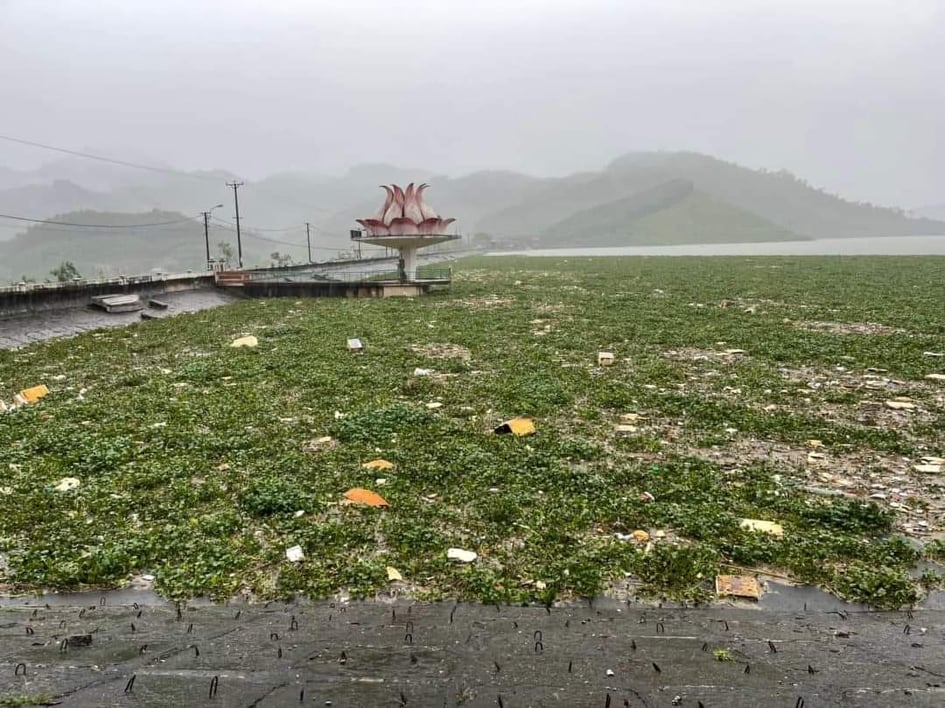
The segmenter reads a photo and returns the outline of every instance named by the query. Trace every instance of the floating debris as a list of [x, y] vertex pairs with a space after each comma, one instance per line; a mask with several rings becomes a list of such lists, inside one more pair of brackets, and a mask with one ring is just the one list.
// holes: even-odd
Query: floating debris
[[19, 395], [28, 404], [34, 403], [43, 398], [49, 394], [49, 390], [46, 385], [40, 385], [22, 390]]
[[719, 596], [726, 596], [755, 599], [759, 599], [761, 594], [761, 587], [758, 581], [755, 577], [742, 575], [718, 575], [716, 578], [716, 591]]
[[414, 368], [414, 376], [423, 377], [432, 376], [436, 371], [432, 369], [422, 368]]
[[529, 418], [519, 417], [504, 422], [495, 428], [494, 432], [498, 434], [512, 434], [516, 436], [525, 436], [534, 434], [537, 431], [533, 420]]
[[916, 404], [909, 399], [905, 398], [898, 398], [885, 401], [886, 408], [887, 407], [894, 410], [912, 410], [916, 408]]
[[914, 466], [913, 469], [917, 472], [929, 474], [939, 474], [945, 472], [945, 458], [928, 456], [921, 458], [920, 463]]
[[56, 491], [63, 492], [70, 491], [80, 486], [81, 482], [78, 478], [72, 477], [65, 477], [56, 484], [54, 488]]
[[324, 436], [322, 437], [307, 441], [303, 446], [303, 451], [309, 453], [316, 453], [325, 451], [334, 448], [337, 444], [333, 438], [329, 436]]
[[823, 453], [812, 451], [807, 454], [807, 463], [813, 465], [822, 465], [826, 463], [826, 455]]
[[478, 557], [477, 553], [459, 548], [449, 548], [447, 551], [447, 559], [456, 560], [465, 563], [469, 563], [475, 561]]
[[403, 579], [402, 574], [395, 568], [387, 565], [386, 569], [387, 577], [389, 581], [402, 581]]
[[303, 550], [300, 545], [296, 545], [287, 549], [285, 553], [286, 557], [289, 561], [294, 563], [301, 562], [305, 558]]
[[234, 348], [241, 348], [243, 347], [254, 348], [258, 346], [258, 339], [252, 335], [248, 335], [233, 340], [230, 346]]
[[783, 528], [779, 523], [764, 520], [752, 519], [741, 519], [740, 526], [742, 529], [767, 533], [779, 538], [784, 536], [784, 532]]
[[374, 470], [386, 470], [394, 468], [394, 464], [384, 459], [377, 459], [361, 464], [362, 468]]
[[925, 376], [925, 379], [934, 381], [938, 381], [945, 382], [945, 374], [937, 373], [933, 373]]
[[363, 344], [359, 338], [349, 338], [347, 341], [347, 350], [358, 353], [363, 352], [364, 348]]
[[425, 404], [426, 408], [431, 410], [435, 410], [440, 408], [444, 405], [440, 402], [435, 401], [433, 402], [429, 402]]
[[344, 493], [344, 498], [353, 504], [364, 505], [374, 507], [388, 507], [389, 503], [381, 496], [373, 491], [361, 488], [353, 488]]
[[615, 357], [614, 353], [602, 351], [598, 352], [597, 361], [599, 366], [612, 366], [615, 361]]

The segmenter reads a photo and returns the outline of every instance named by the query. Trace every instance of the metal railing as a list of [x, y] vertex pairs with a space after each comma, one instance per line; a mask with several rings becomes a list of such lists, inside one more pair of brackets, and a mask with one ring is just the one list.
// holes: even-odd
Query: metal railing
[[445, 239], [449, 241], [461, 240], [464, 237], [460, 234], [409, 234], [395, 235], [391, 234], [387, 235], [369, 235], [364, 230], [349, 230], [350, 241], [359, 241], [367, 239], [383, 239], [388, 238], [392, 240], [407, 238], [413, 238], [424, 239], [424, 238], [441, 240]]
[[245, 281], [260, 282], [288, 282], [309, 283], [313, 282], [336, 283], [404, 282], [450, 281], [452, 274], [452, 268], [418, 267], [417, 276], [412, 279], [404, 277], [396, 268], [375, 269], [369, 270], [338, 269], [319, 271], [286, 271], [282, 273], [270, 270], [244, 272]]

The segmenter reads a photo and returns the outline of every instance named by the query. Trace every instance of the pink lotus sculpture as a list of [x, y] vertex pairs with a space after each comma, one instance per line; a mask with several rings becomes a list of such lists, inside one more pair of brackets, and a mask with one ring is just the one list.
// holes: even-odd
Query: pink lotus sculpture
[[374, 218], [360, 219], [355, 220], [363, 226], [368, 236], [400, 236], [445, 234], [447, 227], [456, 220], [452, 218], [442, 219], [423, 199], [423, 191], [428, 188], [428, 184], [422, 184], [415, 188], [411, 182], [404, 191], [399, 185], [381, 186], [386, 192], [385, 202]]

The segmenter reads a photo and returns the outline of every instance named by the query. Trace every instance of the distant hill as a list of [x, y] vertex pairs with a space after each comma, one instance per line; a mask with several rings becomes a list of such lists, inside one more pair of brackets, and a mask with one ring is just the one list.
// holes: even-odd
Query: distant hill
[[[41, 218], [47, 215], [86, 209], [102, 209], [107, 207], [108, 195], [86, 189], [69, 181], [60, 180], [47, 184], [32, 184], [0, 190], [0, 213], [32, 217], [37, 215]], [[23, 227], [21, 222], [14, 223], [0, 220], [0, 241], [13, 238]]]
[[945, 221], [945, 203], [940, 204], [930, 205], [912, 210], [911, 215], [915, 217], [932, 219]]
[[616, 243], [631, 245], [667, 245], [687, 243], [748, 242], [783, 240], [798, 237], [764, 219], [696, 189], [688, 180], [673, 180], [622, 199], [575, 213], [541, 232], [538, 240], [545, 246], [563, 246], [579, 243], [586, 246], [610, 246]]
[[[811, 187], [787, 172], [756, 171], [704, 155], [692, 153], [634, 153], [616, 159], [603, 172], [547, 181], [545, 189], [527, 195], [518, 203], [485, 216], [476, 228], [496, 235], [537, 236], [539, 243], [561, 245], [586, 242], [591, 237], [596, 245], [606, 245], [779, 240], [798, 238], [833, 238], [945, 233], [945, 223], [908, 217], [903, 211], [850, 202]], [[690, 184], [695, 193], [691, 200], [667, 202], [660, 207], [667, 212], [657, 219], [654, 211], [636, 212], [658, 186], [681, 181]]]
[[[945, 208], [933, 207], [907, 215], [903, 210], [852, 202], [815, 188], [788, 172], [751, 169], [705, 155], [688, 152], [637, 152], [621, 156], [602, 169], [547, 179], [508, 171], [483, 171], [453, 178], [422, 167], [408, 168], [378, 163], [359, 165], [340, 175], [288, 171], [245, 182], [239, 193], [243, 230], [256, 236], [245, 244], [264, 261], [274, 249], [300, 260], [307, 258], [304, 222], [311, 222], [315, 259], [328, 259], [351, 247], [348, 230], [356, 227], [355, 219], [373, 214], [382, 202], [381, 184], [430, 182], [427, 200], [442, 215], [456, 218], [455, 231], [469, 235], [484, 231], [496, 240], [525, 240], [545, 246], [708, 243], [792, 239], [945, 234]], [[226, 170], [171, 174], [67, 158], [26, 173], [0, 167], [0, 212], [40, 219], [86, 210], [128, 215], [135, 220], [150, 212], [195, 215], [222, 203], [214, 217], [233, 225], [233, 195], [226, 182], [241, 178]], [[37, 242], [53, 237], [40, 229], [0, 250], [15, 266], [0, 262], [0, 273], [16, 271], [46, 272], [49, 258], [31, 261], [39, 252]], [[142, 239], [143, 255], [134, 262], [146, 266], [164, 261], [202, 268], [202, 254], [148, 251]], [[0, 219], [0, 246], [24, 229], [21, 223]], [[196, 240], [187, 232], [176, 235], [185, 253]], [[95, 252], [87, 260], [97, 268], [110, 254]]]
[[[55, 217], [56, 222], [102, 225], [101, 228], [38, 224], [30, 227], [9, 241], [0, 242], [0, 283], [17, 281], [25, 275], [40, 282], [50, 278], [49, 271], [64, 261], [71, 261], [85, 278], [146, 273], [155, 270], [170, 272], [200, 271], [205, 268], [206, 250], [202, 221], [189, 219], [182, 213], [156, 210], [144, 213], [125, 213], [84, 211], [64, 213]], [[270, 265], [272, 251], [286, 251], [278, 245], [261, 240], [259, 235], [247, 230], [243, 235], [244, 265]], [[231, 231], [214, 226], [210, 233], [211, 257], [220, 258], [219, 241], [231, 243], [234, 254], [237, 250], [235, 236]], [[139, 224], [166, 224], [161, 226], [144, 226], [137, 228], [113, 228]]]
[[607, 170], [632, 174], [656, 170], [693, 181], [696, 188], [759, 216], [798, 235], [814, 238], [836, 238], [945, 233], [945, 223], [909, 218], [903, 210], [852, 202], [813, 187], [787, 171], [753, 170], [706, 155], [684, 152], [669, 153], [635, 153], [624, 156], [611, 163]]

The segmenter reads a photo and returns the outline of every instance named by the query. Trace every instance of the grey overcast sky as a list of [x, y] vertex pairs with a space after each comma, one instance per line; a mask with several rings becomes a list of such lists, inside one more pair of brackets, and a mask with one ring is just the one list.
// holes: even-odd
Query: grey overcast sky
[[[697, 150], [755, 167], [788, 168], [817, 185], [852, 198], [909, 207], [945, 200], [945, 0], [135, 0], [0, 0], [0, 85], [4, 89], [0, 133], [78, 149], [96, 149], [124, 159], [149, 159], [189, 169], [224, 167], [251, 177], [289, 169], [336, 173], [354, 164], [382, 161], [458, 174], [480, 169], [509, 169], [544, 175], [596, 168], [631, 150]], [[0, 166], [30, 167], [53, 156], [0, 143]]]

